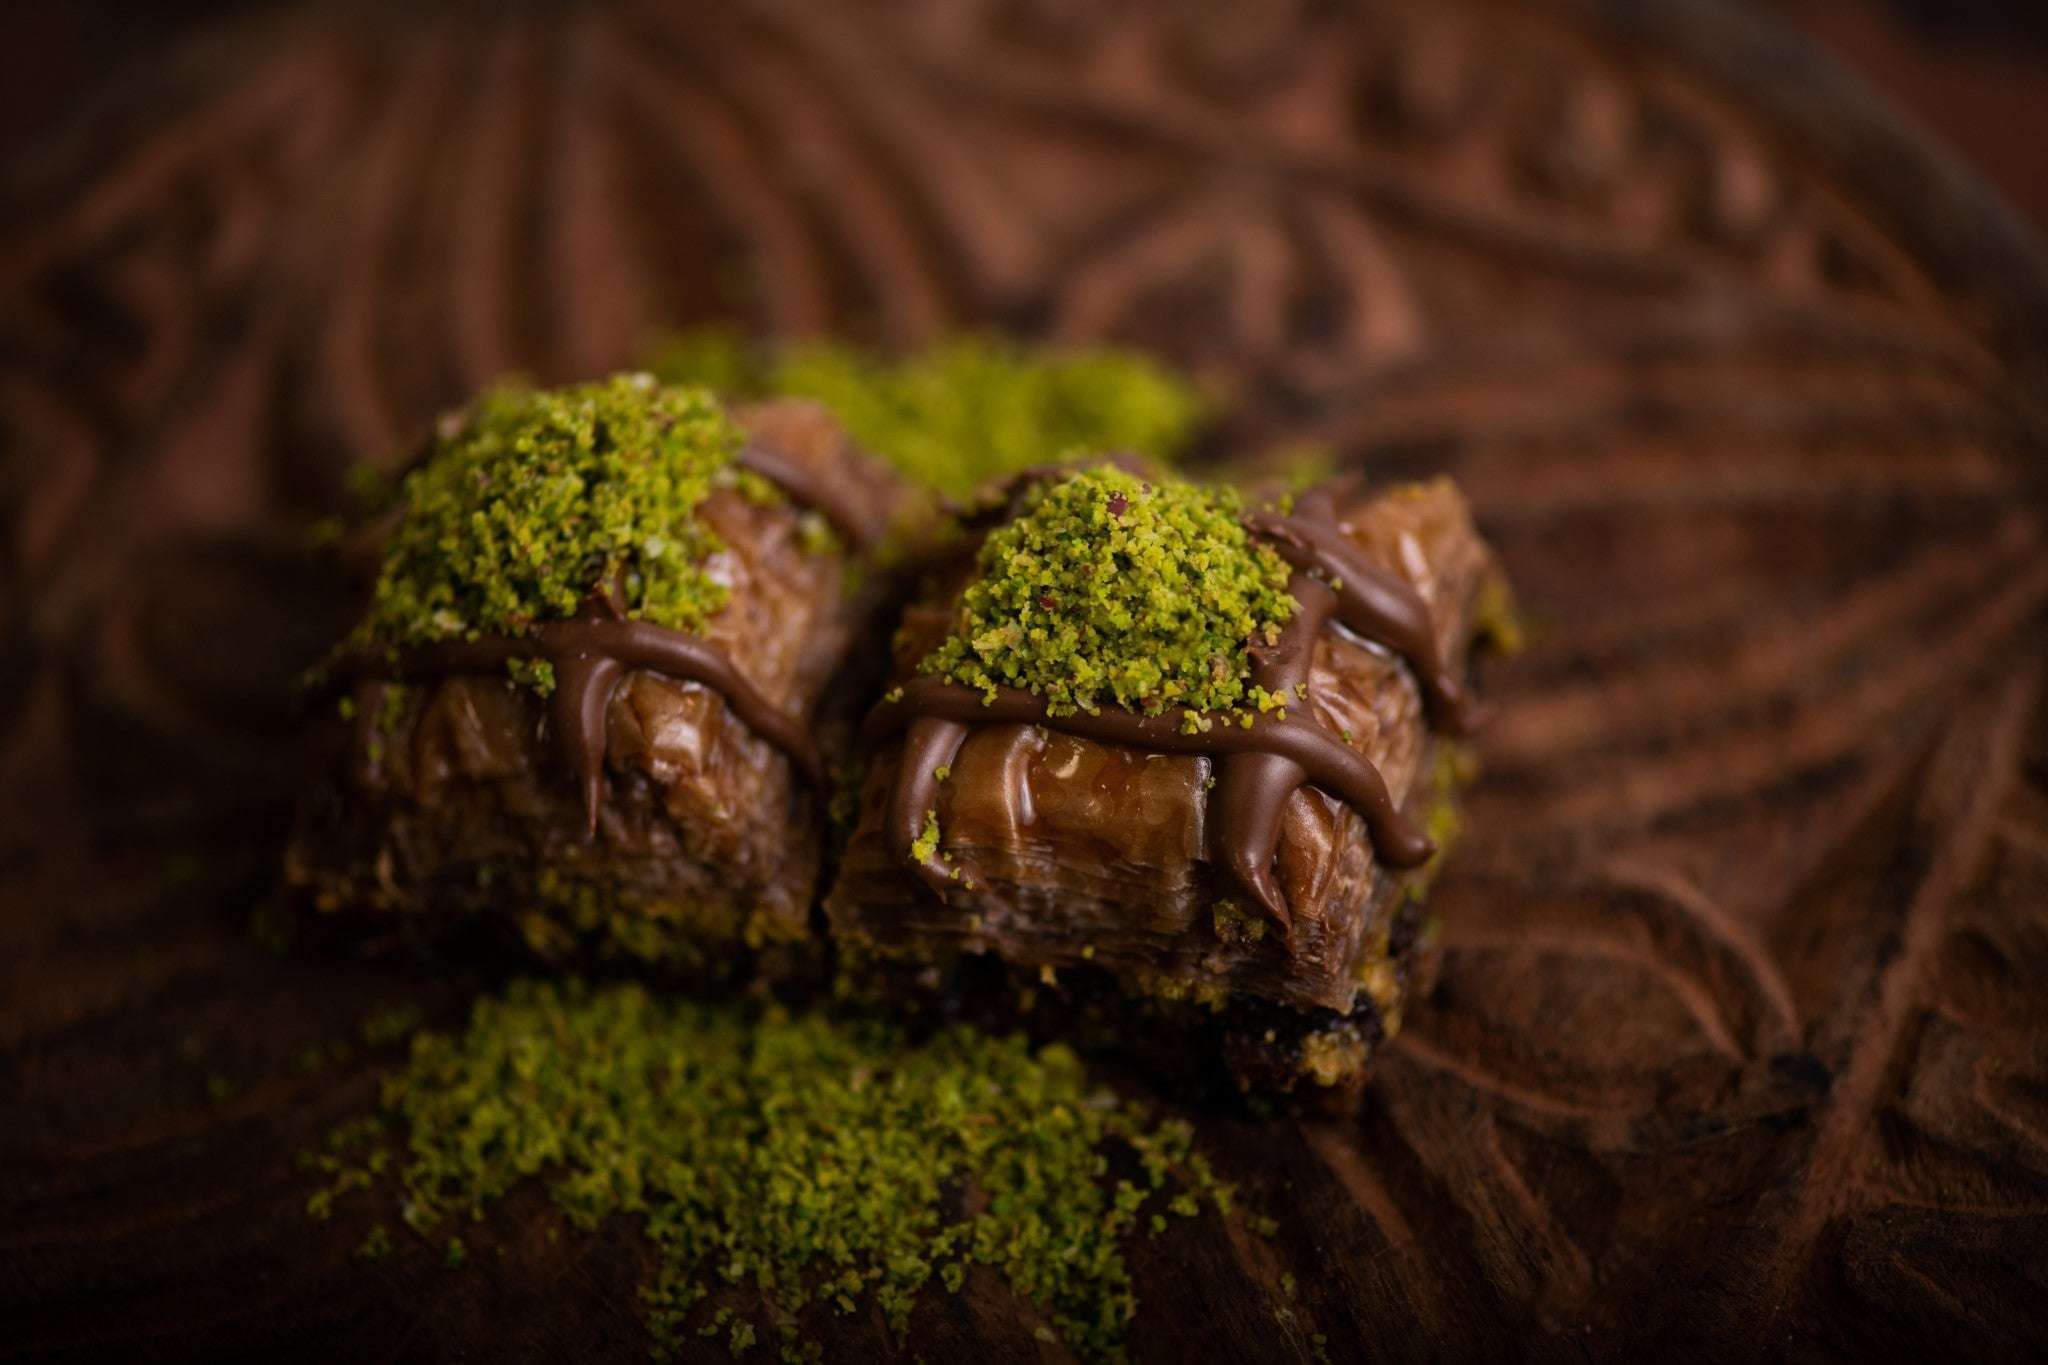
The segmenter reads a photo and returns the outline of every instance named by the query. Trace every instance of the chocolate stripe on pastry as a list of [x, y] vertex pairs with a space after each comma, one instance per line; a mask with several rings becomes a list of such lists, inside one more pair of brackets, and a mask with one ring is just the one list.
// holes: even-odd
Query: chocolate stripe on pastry
[[[918, 678], [904, 684], [899, 698], [882, 702], [871, 712], [864, 731], [868, 739], [882, 739], [922, 719], [935, 717], [968, 725], [984, 723], [1030, 724], [1084, 738], [1169, 753], [1278, 756], [1298, 766], [1310, 780], [1354, 806], [1366, 820], [1382, 859], [1396, 867], [1413, 867], [1427, 860], [1435, 848], [1397, 809], [1375, 765], [1312, 723], [1269, 715], [1254, 716], [1248, 726], [1227, 718], [1211, 718], [1210, 728], [1189, 733], [1182, 729], [1190, 713], [1177, 709], [1150, 717], [1116, 707], [1053, 717], [1046, 712], [1044, 699], [1020, 689], [998, 688], [990, 699], [980, 690], [934, 678]], [[1240, 812], [1220, 811], [1225, 823], [1236, 827]], [[898, 851], [911, 856], [907, 844]]]
[[[1282, 930], [1291, 926], [1291, 911], [1272, 873], [1286, 801], [1308, 777], [1307, 771], [1289, 757], [1273, 753], [1238, 753], [1222, 758], [1210, 807], [1220, 818], [1211, 820], [1213, 857]], [[1337, 605], [1334, 593], [1320, 582], [1298, 571], [1288, 584], [1298, 606], [1275, 644], [1265, 649], [1254, 670], [1254, 682], [1274, 695], [1291, 696], [1308, 681], [1315, 643]]]
[[771, 481], [796, 503], [817, 511], [852, 547], [864, 551], [872, 548], [880, 529], [851, 496], [852, 489], [825, 477], [775, 447], [758, 440], [750, 440], [735, 458], [737, 464]]
[[908, 719], [902, 759], [901, 778], [893, 787], [888, 817], [891, 843], [900, 857], [912, 863], [923, 881], [943, 899], [952, 884], [970, 892], [981, 889], [981, 880], [968, 864], [946, 865], [935, 853], [920, 858], [914, 849], [927, 820], [935, 817], [940, 772], [954, 761], [971, 730], [963, 721], [928, 715]]
[[[360, 682], [408, 681], [457, 673], [492, 673], [517, 660], [545, 660], [554, 667], [556, 684], [549, 707], [555, 740], [566, 768], [577, 777], [583, 799], [587, 838], [596, 835], [606, 748], [605, 711], [619, 677], [627, 668], [640, 668], [712, 688], [753, 732], [786, 754], [811, 782], [823, 786], [823, 762], [801, 719], [781, 711], [742, 676], [722, 652], [701, 639], [621, 616], [604, 594], [593, 594], [573, 619], [541, 625], [529, 636], [491, 636], [412, 647], [391, 656], [352, 654], [336, 662], [335, 675]], [[375, 712], [358, 700], [358, 719]]]
[[[800, 718], [789, 716], [769, 702], [717, 648], [695, 637], [625, 617], [613, 599], [594, 591], [571, 620], [540, 625], [530, 636], [493, 635], [406, 648], [391, 656], [352, 654], [336, 662], [336, 675], [357, 681], [359, 748], [371, 752], [368, 729], [382, 702], [378, 679], [397, 681], [468, 672], [493, 674], [514, 660], [545, 660], [554, 668], [556, 685], [549, 704], [552, 729], [563, 763], [577, 779], [584, 809], [586, 838], [594, 837], [599, 819], [606, 748], [605, 713], [618, 679], [628, 668], [640, 668], [716, 690], [752, 731], [787, 755], [811, 782], [823, 787], [823, 763]], [[752, 435], [734, 458], [736, 464], [769, 480], [797, 505], [817, 511], [854, 549], [870, 549], [879, 529], [847, 479], [835, 479], [769, 441]], [[750, 410], [757, 421], [769, 416], [775, 405], [763, 403]]]
[[1256, 511], [1245, 518], [1247, 529], [1267, 542], [1298, 571], [1320, 575], [1336, 593], [1336, 619], [1356, 634], [1394, 650], [1407, 662], [1422, 690], [1434, 728], [1460, 734], [1470, 729], [1472, 708], [1465, 688], [1442, 660], [1429, 607], [1407, 582], [1369, 562], [1338, 528], [1333, 514], [1323, 513], [1319, 504], [1315, 512], [1303, 511], [1289, 517]]

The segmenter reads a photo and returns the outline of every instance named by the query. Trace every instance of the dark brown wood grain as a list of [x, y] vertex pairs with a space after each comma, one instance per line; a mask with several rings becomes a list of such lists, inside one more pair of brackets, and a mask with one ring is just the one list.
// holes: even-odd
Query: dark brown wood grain
[[[727, 317], [765, 333], [913, 344], [971, 323], [1157, 348], [1236, 399], [1231, 448], [1320, 441], [1379, 475], [1455, 474], [1524, 593], [1532, 647], [1485, 680], [1496, 710], [1463, 846], [1439, 886], [1449, 934], [1442, 988], [1410, 1021], [1355, 1123], [1197, 1114], [1203, 1145], [1281, 1229], [1269, 1242], [1209, 1218], [1136, 1250], [1142, 1360], [1305, 1358], [1318, 1332], [1336, 1359], [2038, 1353], [2048, 1319], [2048, 734], [2039, 711], [2048, 274], [2041, 250], [1968, 177], [1798, 48], [1714, 7], [1695, 3], [1067, 4], [1044, 0], [832, 6], [761, 0], [694, 6], [621, 2], [593, 7], [282, 7], [119, 73], [7, 181], [0, 235], [0, 1358], [643, 1359], [631, 1288], [648, 1255], [626, 1225], [580, 1238], [529, 1197], [493, 1213], [487, 1254], [455, 1273], [415, 1246], [373, 1266], [350, 1257], [364, 1224], [310, 1225], [291, 1155], [372, 1098], [376, 1057], [302, 1075], [292, 1059], [393, 1000], [452, 1022], [482, 975], [269, 954], [247, 932], [289, 812], [293, 674], [338, 630], [344, 605], [294, 549], [353, 459], [392, 460], [434, 413], [508, 368], [563, 379], [626, 363], [658, 328]], [[1038, 1360], [1028, 1309], [980, 1280], [920, 1307], [912, 1345], [928, 1359]], [[881, 1351], [876, 1322], [821, 1323], [836, 1357]]]

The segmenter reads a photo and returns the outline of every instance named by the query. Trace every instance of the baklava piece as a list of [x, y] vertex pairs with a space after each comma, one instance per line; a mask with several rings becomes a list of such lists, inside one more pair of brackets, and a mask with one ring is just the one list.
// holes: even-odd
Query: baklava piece
[[550, 960], [615, 953], [688, 971], [727, 975], [765, 950], [806, 943], [823, 850], [825, 765], [815, 738], [815, 713], [871, 622], [874, 602], [858, 588], [858, 561], [899, 505], [902, 485], [855, 447], [821, 406], [782, 399], [726, 410], [708, 392], [630, 375], [553, 391], [496, 391], [447, 426], [402, 484], [381, 533], [381, 564], [364, 618], [318, 679], [331, 722], [287, 859], [287, 887], [320, 912], [368, 920], [384, 937], [440, 939], [457, 926], [487, 921]]
[[1460, 495], [1447, 480], [1371, 493], [1346, 478], [1270, 506], [1245, 508], [1235, 494], [1106, 464], [1026, 475], [996, 502], [956, 564], [933, 574], [896, 635], [894, 683], [865, 721], [872, 750], [856, 826], [826, 907], [853, 985], [911, 1005], [982, 1017], [999, 1007], [1083, 1043], [1105, 1044], [1172, 1072], [1227, 1074], [1243, 1089], [1347, 1098], [1433, 968], [1423, 891], [1452, 829], [1460, 735], [1474, 718], [1464, 674], [1479, 620], [1505, 606], [1505, 584]]

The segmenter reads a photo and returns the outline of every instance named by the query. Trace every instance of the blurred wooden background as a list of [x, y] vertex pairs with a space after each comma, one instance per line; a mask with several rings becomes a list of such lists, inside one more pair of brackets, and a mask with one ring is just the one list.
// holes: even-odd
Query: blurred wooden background
[[[1209, 1217], [1134, 1249], [1140, 1361], [1313, 1359], [1312, 1330], [1336, 1359], [2038, 1358], [2048, 1335], [2048, 828], [2048, 259], [1967, 174], [1897, 132], [1892, 106], [1911, 109], [2041, 220], [2041, 28], [1971, 4], [1820, 0], [1781, 11], [1869, 74], [1882, 106], [1808, 61], [1808, 49], [1699, 0], [926, 0], [615, 0], [607, 5], [312, 0], [215, 45], [179, 41], [222, 6], [74, 4], [0, 17], [0, 118], [15, 196], [0, 207], [0, 1359], [646, 1359], [629, 1289], [646, 1258], [629, 1225], [555, 1243], [538, 1199], [501, 1209], [473, 1274], [410, 1241], [373, 1267], [352, 1258], [365, 1223], [308, 1224], [295, 1153], [370, 1102], [378, 1063], [301, 1073], [292, 1059], [392, 1002], [452, 1020], [472, 977], [265, 952], [248, 933], [294, 793], [292, 679], [344, 626], [333, 585], [300, 554], [305, 521], [335, 504], [342, 473], [508, 367], [560, 378], [627, 363], [655, 326], [737, 314], [780, 336], [829, 330], [910, 346], [964, 324], [1133, 343], [1200, 369], [1241, 402], [1242, 448], [1313, 441], [1388, 478], [1448, 470], [1469, 490], [1536, 623], [1530, 649], [1486, 678], [1498, 707], [1464, 841], [1435, 891], [1447, 917], [1445, 986], [1409, 1019], [1356, 1123], [1264, 1121], [1195, 1113], [1203, 1149], [1279, 1229], [1263, 1242]], [[1006, 1296], [929, 1296], [912, 1327], [927, 1360], [1042, 1361], [1029, 1306]], [[833, 1359], [881, 1354], [874, 1323], [818, 1323]], [[101, 83], [125, 93], [74, 139], [43, 135]]]
[[[1738, 0], [1790, 23], [1958, 149], [2037, 224], [2048, 225], [2048, 158], [2039, 151], [2048, 127], [2048, 6], [2021, 0]], [[25, 149], [110, 67], [148, 53], [204, 20], [263, 8], [265, 0], [78, 0], [64, 5], [15, 6], [0, 14], [0, 163]]]

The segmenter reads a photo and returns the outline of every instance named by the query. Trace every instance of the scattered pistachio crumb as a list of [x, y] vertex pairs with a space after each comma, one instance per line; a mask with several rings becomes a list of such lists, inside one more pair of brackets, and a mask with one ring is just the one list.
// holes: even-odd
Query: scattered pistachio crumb
[[927, 818], [918, 838], [912, 843], [911, 854], [913, 861], [920, 864], [930, 861], [937, 853], [941, 837], [936, 811], [932, 811], [927, 813]]
[[375, 729], [379, 738], [396, 737], [413, 695], [411, 687], [403, 683], [387, 682], [380, 689], [380, 699], [375, 720]]
[[1264, 917], [1245, 912], [1235, 901], [1226, 898], [1217, 902], [1212, 910], [1212, 922], [1218, 940], [1223, 943], [1241, 946], [1262, 941], [1268, 932], [1268, 924]]
[[1526, 645], [1526, 631], [1511, 588], [1505, 575], [1494, 574], [1488, 577], [1482, 585], [1474, 607], [1475, 634], [1492, 644], [1500, 653], [1510, 656], [1519, 653]]
[[506, 660], [507, 673], [515, 683], [529, 688], [544, 697], [552, 695], [556, 686], [556, 677], [553, 662], [543, 658], [522, 659], [514, 658]]
[[[656, 1267], [639, 1292], [659, 1356], [705, 1328], [737, 1354], [767, 1336], [787, 1359], [808, 1359], [799, 1315], [809, 1308], [849, 1312], [869, 1303], [899, 1335], [928, 1280], [957, 1293], [971, 1261], [990, 1267], [1046, 1315], [1045, 1334], [1087, 1359], [1118, 1358], [1136, 1299], [1121, 1247], [1164, 1214], [1187, 1215], [1205, 1198], [1226, 1211], [1230, 1192], [1194, 1150], [1188, 1124], [1162, 1121], [1092, 1084], [1074, 1052], [954, 1027], [914, 1044], [890, 1025], [757, 1005], [669, 1000], [640, 986], [525, 981], [478, 1000], [461, 1034], [419, 1033], [406, 1064], [383, 1084], [380, 1112], [344, 1125], [301, 1162], [325, 1182], [307, 1203], [310, 1217], [329, 1217], [338, 1198], [374, 1187], [393, 1191], [409, 1228], [426, 1237], [452, 1219], [472, 1219], [523, 1180], [542, 1180], [574, 1230], [588, 1231], [614, 1212], [640, 1216], [656, 1250]], [[714, 1308], [705, 1300], [726, 1284], [758, 1290], [758, 1309]], [[358, 1254], [384, 1255], [391, 1238], [379, 1223]], [[1135, 1155], [1132, 1177], [1110, 1176], [1113, 1148]], [[459, 1239], [444, 1240], [450, 1264], [469, 1258]], [[986, 1195], [969, 1214], [959, 1192], [970, 1186]]]
[[1320, 1086], [1331, 1087], [1356, 1076], [1364, 1065], [1367, 1054], [1366, 1044], [1349, 1030], [1310, 1034], [1302, 1043], [1299, 1070]]
[[830, 407], [859, 442], [920, 483], [960, 497], [995, 478], [1067, 457], [1074, 451], [1128, 450], [1164, 461], [1184, 451], [1204, 414], [1202, 401], [1185, 380], [1146, 356], [1120, 349], [1039, 350], [996, 336], [964, 336], [897, 360], [841, 343], [809, 343], [770, 353], [750, 348], [728, 329], [706, 328], [684, 333], [657, 349], [649, 365], [661, 378], [737, 395], [777, 394], [817, 399]]
[[797, 529], [798, 546], [804, 553], [815, 556], [841, 555], [845, 553], [845, 546], [827, 520], [820, 514], [813, 510], [806, 509], [799, 517]]

